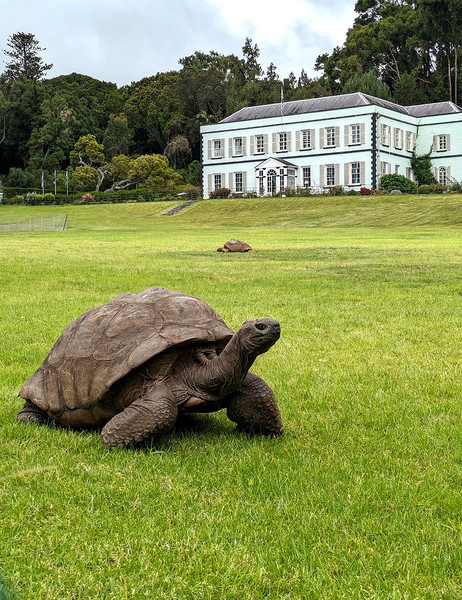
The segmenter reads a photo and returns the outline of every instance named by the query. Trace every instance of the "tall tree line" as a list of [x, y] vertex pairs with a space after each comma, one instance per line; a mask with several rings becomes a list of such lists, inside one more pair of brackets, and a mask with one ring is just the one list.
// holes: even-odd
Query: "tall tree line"
[[200, 124], [216, 122], [245, 106], [278, 102], [283, 88], [285, 101], [360, 91], [392, 100], [405, 105], [446, 100], [461, 102], [460, 78], [462, 23], [462, 0], [357, 0], [355, 7], [357, 15], [342, 46], [318, 57], [315, 66], [319, 76], [311, 78], [303, 71], [297, 76], [293, 73], [281, 80], [273, 63], [264, 70], [260, 63], [258, 46], [247, 37], [240, 56], [198, 52], [179, 60], [179, 69], [150, 76], [122, 87], [78, 73], [47, 79], [47, 73], [52, 65], [45, 64], [39, 54], [43, 51], [33, 34], [15, 33], [7, 40], [5, 68], [0, 77], [0, 175], [4, 176], [14, 167], [31, 173], [67, 168], [74, 145], [84, 136], [92, 135], [103, 145], [106, 158], [127, 155], [133, 157], [155, 153], [165, 154], [176, 169], [187, 169], [190, 163], [200, 158]]

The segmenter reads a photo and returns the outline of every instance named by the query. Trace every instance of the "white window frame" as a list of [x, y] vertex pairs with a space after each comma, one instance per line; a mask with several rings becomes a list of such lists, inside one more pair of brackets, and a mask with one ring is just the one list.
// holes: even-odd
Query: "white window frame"
[[391, 126], [390, 126], [386, 124], [381, 124], [381, 144], [386, 146], [390, 146]]
[[302, 167], [302, 184], [304, 188], [305, 188], [311, 187], [311, 166], [304, 166], [306, 167]]
[[236, 172], [234, 175], [235, 192], [237, 193], [241, 193], [244, 191], [243, 184], [243, 173], [241, 172]]
[[308, 129], [306, 130], [302, 130], [301, 133], [301, 149], [306, 150], [310, 150], [312, 147], [312, 138], [311, 131], [312, 130]]
[[220, 174], [214, 174], [213, 177], [214, 191], [223, 187], [222, 184], [222, 175]]
[[235, 137], [237, 138], [233, 138], [233, 156], [242, 156], [243, 154], [243, 138], [241, 137]]
[[279, 133], [278, 134], [278, 152], [287, 152], [288, 150], [288, 133], [286, 132], [281, 132]]
[[331, 186], [335, 186], [336, 177], [335, 176], [335, 165], [333, 164], [330, 164], [326, 165], [325, 170], [326, 186], [331, 187]]
[[213, 152], [212, 157], [215, 158], [221, 158], [223, 157], [223, 153], [222, 140], [220, 139], [214, 139], [216, 140], [212, 140], [213, 148]]
[[361, 128], [360, 124], [352, 124], [354, 125], [350, 125], [350, 145], [356, 145], [361, 143]]
[[351, 171], [350, 177], [351, 185], [360, 185], [361, 183], [361, 165], [360, 161], [356, 161], [358, 162], [354, 162], [350, 163], [350, 167]]
[[443, 151], [447, 151], [448, 146], [448, 142], [447, 135], [445, 134], [438, 134], [437, 137], [437, 151], [439, 152]]
[[437, 171], [438, 175], [438, 183], [442, 185], [447, 185], [448, 175], [448, 171], [447, 167], [443, 166], [440, 166]]
[[259, 134], [255, 136], [255, 153], [258, 154], [264, 154], [265, 142], [264, 134]]
[[336, 128], [334, 127], [326, 127], [325, 130], [325, 147], [336, 147]]

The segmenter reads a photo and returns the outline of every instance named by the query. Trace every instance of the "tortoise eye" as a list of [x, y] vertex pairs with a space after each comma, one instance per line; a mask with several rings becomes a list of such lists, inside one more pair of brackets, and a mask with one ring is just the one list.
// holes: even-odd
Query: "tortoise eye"
[[257, 323], [255, 326], [258, 330], [262, 331], [266, 329], [266, 325], [265, 325], [261, 323]]

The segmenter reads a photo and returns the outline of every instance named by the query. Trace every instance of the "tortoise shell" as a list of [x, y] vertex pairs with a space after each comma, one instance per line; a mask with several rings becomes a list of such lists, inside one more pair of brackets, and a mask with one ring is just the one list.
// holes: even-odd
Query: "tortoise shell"
[[222, 319], [207, 303], [195, 297], [160, 287], [151, 287], [138, 294], [125, 293], [104, 304], [85, 313], [67, 326], [38, 370], [26, 381], [19, 394], [22, 398], [32, 401], [43, 410], [58, 413], [65, 409], [89, 408], [99, 401], [113, 385], [135, 369], [162, 352], [177, 345], [209, 343], [225, 346], [234, 332], [228, 328]]

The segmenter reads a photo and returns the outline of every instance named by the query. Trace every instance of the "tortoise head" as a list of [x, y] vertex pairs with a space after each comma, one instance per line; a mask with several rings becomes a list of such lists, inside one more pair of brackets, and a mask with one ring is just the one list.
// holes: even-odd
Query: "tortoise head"
[[270, 318], [262, 318], [258, 319], [245, 321], [236, 334], [240, 339], [241, 343], [249, 354], [256, 356], [265, 352], [280, 338], [280, 325], [278, 321]]

